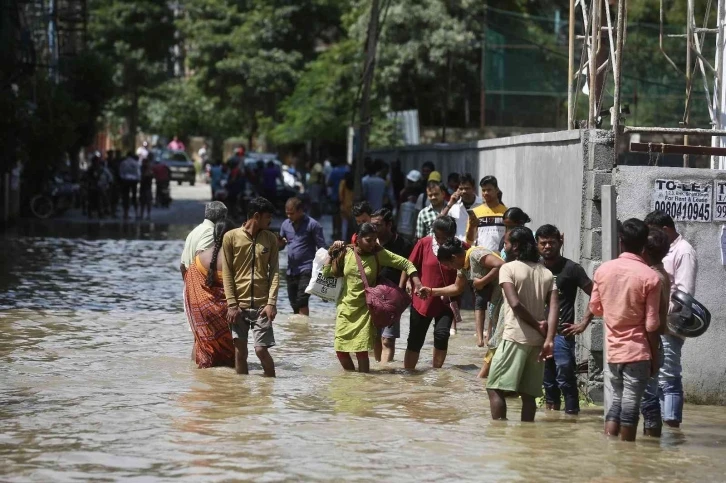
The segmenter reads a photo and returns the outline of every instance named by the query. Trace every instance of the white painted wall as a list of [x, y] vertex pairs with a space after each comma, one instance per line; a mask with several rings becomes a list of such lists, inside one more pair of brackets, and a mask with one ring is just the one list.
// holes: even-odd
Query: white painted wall
[[583, 192], [583, 177], [584, 155], [580, 134], [578, 130], [516, 136], [455, 145], [428, 145], [376, 150], [369, 153], [372, 158], [380, 158], [390, 163], [400, 159], [404, 173], [412, 169], [420, 169], [424, 161], [433, 161], [445, 180], [450, 172], [471, 172], [477, 181], [486, 175], [495, 175], [504, 194], [504, 205], [521, 207], [533, 220], [529, 226], [534, 232], [541, 224], [554, 223], [565, 235], [565, 256], [579, 261], [580, 253], [580, 234]]
[[534, 231], [540, 226], [548, 223], [557, 226], [565, 237], [564, 253], [566, 257], [579, 262], [580, 256], [580, 239], [582, 218], [584, 154], [579, 131], [561, 131], [563, 132], [535, 134], [479, 142], [479, 175], [495, 175], [503, 194], [503, 203], [509, 207], [516, 206], [524, 210], [533, 220], [528, 226]]
[[[676, 227], [680, 234], [692, 244], [696, 251], [699, 264], [695, 297], [708, 308], [712, 316], [710, 328], [703, 336], [687, 340], [683, 349], [683, 384], [689, 401], [716, 404], [726, 404], [726, 267], [721, 264], [719, 243], [720, 229], [725, 223], [676, 222]], [[653, 186], [656, 179], [670, 179], [687, 181], [711, 182], [715, 179], [726, 179], [726, 171], [657, 167], [620, 166], [613, 174], [618, 196], [617, 201], [618, 220], [623, 220], [633, 217], [642, 219], [651, 211]]]

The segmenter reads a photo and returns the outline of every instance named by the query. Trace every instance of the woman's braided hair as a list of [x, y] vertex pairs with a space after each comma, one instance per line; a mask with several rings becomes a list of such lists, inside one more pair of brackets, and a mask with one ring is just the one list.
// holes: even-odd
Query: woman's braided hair
[[226, 218], [215, 224], [213, 235], [214, 243], [212, 257], [209, 267], [206, 283], [207, 287], [212, 287], [216, 282], [217, 267], [218, 255], [223, 243], [224, 235], [229, 231], [235, 228], [235, 224], [230, 219]]

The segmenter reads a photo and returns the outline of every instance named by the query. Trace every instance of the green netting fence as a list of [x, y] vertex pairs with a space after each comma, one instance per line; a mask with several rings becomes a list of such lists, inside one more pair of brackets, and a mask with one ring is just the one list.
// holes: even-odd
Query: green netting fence
[[[487, 15], [487, 27], [483, 35], [484, 74], [486, 98], [486, 120], [489, 125], [540, 127], [544, 126], [565, 128], [567, 113], [568, 29], [567, 18], [531, 16], [489, 8]], [[685, 98], [685, 77], [674, 70], [659, 50], [659, 25], [629, 23], [623, 59], [622, 102], [629, 108], [628, 124], [676, 126], [683, 117]], [[699, 73], [694, 84], [691, 115], [692, 125], [709, 126], [708, 108]], [[686, 47], [684, 38], [666, 38], [664, 48], [681, 70], [685, 68]], [[582, 75], [578, 100], [577, 119], [587, 118], [588, 97], [581, 91], [587, 79]], [[612, 105], [613, 85], [612, 72], [607, 72], [602, 107], [607, 108]], [[707, 36], [704, 42], [704, 58], [714, 59], [715, 39]], [[575, 65], [579, 66], [583, 40], [577, 40], [575, 51]], [[665, 33], [681, 33], [682, 28], [668, 26]], [[583, 35], [581, 15], [576, 25], [576, 33]]]

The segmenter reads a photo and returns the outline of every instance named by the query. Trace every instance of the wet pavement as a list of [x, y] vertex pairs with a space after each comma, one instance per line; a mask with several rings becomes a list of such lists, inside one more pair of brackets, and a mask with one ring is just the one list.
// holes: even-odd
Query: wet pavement
[[[185, 232], [203, 216], [203, 202], [191, 198], [182, 223], [74, 223], [24, 224], [4, 237], [0, 265], [0, 481], [344, 481], [628, 481], [723, 481], [726, 473], [726, 411], [721, 407], [686, 405], [682, 430], [666, 430], [662, 440], [642, 439], [631, 445], [602, 436], [602, 408], [585, 408], [579, 417], [540, 411], [534, 424], [491, 421], [483, 382], [474, 377], [483, 352], [475, 346], [471, 313], [451, 342], [449, 356], [443, 369], [431, 370], [431, 333], [422, 353], [419, 372], [404, 371], [401, 365], [409, 321], [405, 313], [394, 364], [372, 364], [372, 374], [344, 374], [333, 352], [334, 306], [312, 298], [311, 319], [291, 315], [283, 284], [275, 330], [278, 346], [272, 350], [279, 378], [262, 379], [260, 365], [251, 354], [251, 376], [239, 376], [226, 367], [200, 370], [189, 360], [192, 339], [181, 306], [182, 283], [177, 268]], [[510, 398], [510, 416], [516, 419], [519, 403]]]

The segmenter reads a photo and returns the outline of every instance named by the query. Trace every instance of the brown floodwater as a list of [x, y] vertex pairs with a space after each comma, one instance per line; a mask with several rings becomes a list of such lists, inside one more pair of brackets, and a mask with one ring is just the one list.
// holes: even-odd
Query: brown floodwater
[[385, 367], [373, 363], [371, 375], [343, 373], [332, 349], [335, 306], [313, 300], [310, 319], [291, 316], [283, 286], [275, 333], [278, 344], [272, 351], [279, 378], [262, 379], [260, 364], [251, 355], [251, 376], [239, 376], [228, 368], [196, 369], [189, 359], [192, 338], [181, 307], [181, 282], [176, 266], [184, 242], [164, 236], [134, 236], [58, 238], [34, 232], [2, 238], [3, 251], [0, 255], [0, 481], [284, 481], [295, 480], [360, 481], [526, 481], [726, 481], [726, 409], [719, 407], [686, 405], [683, 429], [666, 431], [661, 440], [641, 438], [632, 445], [603, 437], [601, 407], [585, 408], [578, 418], [540, 410], [533, 425], [517, 422], [519, 402], [509, 399], [511, 422], [491, 422], [484, 384], [474, 376], [483, 353], [475, 346], [470, 315], [450, 344], [450, 355], [443, 369], [430, 370], [431, 334], [422, 353], [420, 371], [408, 374], [401, 365], [408, 327], [406, 314], [394, 364]]

